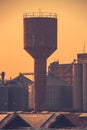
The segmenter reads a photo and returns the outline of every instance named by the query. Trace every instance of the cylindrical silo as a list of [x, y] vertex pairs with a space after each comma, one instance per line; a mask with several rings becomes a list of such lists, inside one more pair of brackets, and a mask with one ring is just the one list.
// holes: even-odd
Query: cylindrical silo
[[56, 14], [47, 13], [43, 13], [42, 12], [38, 13], [26, 14], [24, 16], [24, 48], [34, 59], [34, 110], [35, 112], [39, 111], [46, 110], [46, 63], [47, 59], [57, 48], [57, 19]]
[[82, 109], [82, 104], [83, 106], [82, 102], [83, 98], [82, 97], [82, 64], [74, 64], [73, 67], [73, 109], [77, 111], [81, 111]]
[[83, 110], [86, 111], [87, 111], [87, 63], [83, 63]]

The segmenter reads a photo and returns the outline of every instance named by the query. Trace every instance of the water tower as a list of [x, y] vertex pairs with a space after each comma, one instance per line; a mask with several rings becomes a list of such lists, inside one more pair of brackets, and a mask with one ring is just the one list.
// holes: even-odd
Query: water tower
[[40, 12], [38, 13], [24, 14], [24, 48], [34, 59], [34, 110], [35, 112], [39, 111], [46, 110], [47, 105], [46, 104], [46, 63], [47, 59], [57, 48], [57, 15], [53, 13], [44, 13]]

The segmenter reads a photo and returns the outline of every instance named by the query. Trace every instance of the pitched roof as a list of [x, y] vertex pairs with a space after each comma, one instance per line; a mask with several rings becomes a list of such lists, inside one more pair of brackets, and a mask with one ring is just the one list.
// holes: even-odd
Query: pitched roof
[[10, 81], [8, 82], [11, 83], [15, 83], [19, 82], [23, 84], [31, 85], [33, 82], [33, 81], [26, 77], [21, 74], [19, 75]]
[[55, 112], [53, 118], [50, 119], [52, 120], [50, 120], [44, 124], [44, 128], [49, 128], [50, 124], [51, 124], [56, 121], [56, 119], [57, 117], [59, 121], [61, 118], [58, 118], [62, 116], [60, 115], [64, 115], [65, 119], [66, 121], [66, 119], [72, 123], [75, 127], [80, 127], [81, 128], [85, 126], [86, 124], [87, 126], [87, 119], [86, 117], [84, 121], [83, 118], [79, 117], [80, 115], [81, 114], [83, 113], [75, 113], [73, 112], [74, 113], [70, 112]]
[[[79, 116], [81, 113], [68, 113], [70, 114], [65, 114], [66, 117], [77, 127], [83, 127], [84, 123], [85, 123], [84, 120], [80, 119]], [[87, 123], [87, 120], [86, 121]]]
[[8, 114], [1, 120], [0, 125], [0, 129], [4, 127], [11, 118], [13, 115], [14, 114]]
[[[74, 127], [75, 125], [75, 128], [79, 128], [78, 127], [82, 128], [87, 126], [87, 119], [86, 117], [84, 121], [83, 118], [84, 116], [87, 117], [87, 113], [85, 116], [85, 113], [64, 112], [58, 112], [52, 113], [54, 112], [46, 113], [40, 113], [34, 114], [26, 112], [28, 113], [25, 113], [21, 112], [23, 113], [18, 112], [20, 113], [12, 113], [14, 112], [5, 114], [0, 114], [0, 129], [5, 128], [11, 128], [13, 127], [14, 129], [14, 124], [16, 124], [15, 128], [18, 127], [26, 127], [41, 128], [49, 128], [49, 126], [54, 125], [54, 129], [56, 127], [58, 128], [62, 126], [63, 125], [65, 127]], [[22, 122], [22, 126], [21, 124]]]
[[18, 128], [23, 127], [31, 127], [31, 125], [24, 120], [17, 114], [9, 114], [1, 121], [0, 125], [0, 129], [4, 128], [5, 129], [13, 128], [17, 128], [20, 127]]
[[6, 114], [2, 114], [1, 112], [0, 117], [0, 121], [1, 121], [8, 115]]
[[27, 114], [19, 114], [20, 117], [24, 119], [27, 123], [32, 124], [30, 125], [34, 128], [40, 128], [52, 115], [52, 113], [39, 113], [35, 114], [29, 113]]
[[62, 114], [65, 114], [67, 112], [53, 112], [51, 118], [49, 118], [49, 120], [44, 123], [43, 126], [45, 128], [49, 128], [50, 124], [56, 120], [56, 118]]
[[74, 126], [73, 122], [70, 121], [64, 114], [60, 114], [60, 115], [56, 117], [54, 122], [52, 122], [49, 126], [49, 128], [64, 128], [71, 127], [75, 127], [75, 124]]

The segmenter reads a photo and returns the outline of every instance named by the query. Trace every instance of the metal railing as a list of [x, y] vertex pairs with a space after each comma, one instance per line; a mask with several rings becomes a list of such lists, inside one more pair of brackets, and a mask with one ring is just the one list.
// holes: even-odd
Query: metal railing
[[43, 12], [39, 11], [41, 12], [37, 12], [25, 13], [23, 14], [23, 18], [37, 18], [35, 17], [39, 18], [41, 17], [42, 18], [57, 18], [57, 14], [55, 13]]

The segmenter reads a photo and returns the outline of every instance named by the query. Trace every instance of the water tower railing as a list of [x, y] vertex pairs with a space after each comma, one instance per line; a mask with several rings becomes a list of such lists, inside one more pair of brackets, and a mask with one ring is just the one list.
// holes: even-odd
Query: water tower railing
[[31, 13], [24, 13], [23, 17], [26, 18], [35, 18], [33, 17], [37, 18], [35, 17], [39, 18], [37, 17], [46, 18], [57, 18], [57, 14], [55, 13], [42, 12], [33, 12]]

